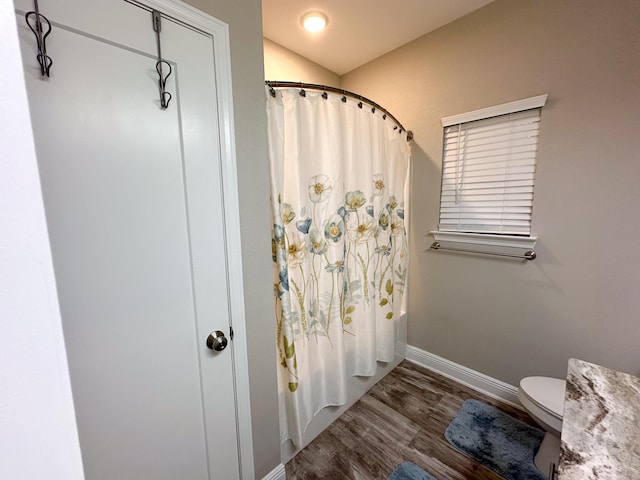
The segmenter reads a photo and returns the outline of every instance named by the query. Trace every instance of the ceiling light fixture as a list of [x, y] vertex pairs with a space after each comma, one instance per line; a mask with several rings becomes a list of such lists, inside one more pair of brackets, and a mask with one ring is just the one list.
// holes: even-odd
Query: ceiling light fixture
[[324, 29], [328, 22], [326, 15], [319, 12], [313, 12], [305, 14], [302, 18], [302, 24], [305, 29], [310, 32], [318, 32]]

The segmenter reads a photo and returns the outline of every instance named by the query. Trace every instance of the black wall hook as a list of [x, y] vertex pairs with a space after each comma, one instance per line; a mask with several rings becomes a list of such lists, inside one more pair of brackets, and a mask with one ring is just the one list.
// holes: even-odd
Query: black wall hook
[[[159, 78], [160, 101], [162, 109], [166, 109], [167, 108], [172, 97], [171, 93], [166, 90], [166, 83], [168, 78], [172, 72], [172, 67], [167, 61], [161, 60], [156, 63], [156, 71], [158, 72]], [[163, 65], [169, 70], [166, 74], [164, 74]]]
[[[156, 63], [156, 68], [159, 78], [158, 83], [160, 99], [160, 104], [162, 109], [167, 109], [172, 98], [172, 96], [166, 89], [167, 80], [172, 72], [172, 68], [168, 61], [162, 60], [160, 34], [161, 28], [161, 16], [160, 12], [156, 10], [152, 10], [152, 16], [153, 28], [156, 33], [158, 55], [158, 59]], [[165, 74], [163, 68], [163, 64], [169, 71]]]
[[46, 37], [50, 34], [52, 29], [50, 21], [43, 15], [39, 11], [38, 0], [34, 0], [34, 11], [27, 12], [25, 15], [25, 21], [36, 37], [37, 43], [38, 53], [36, 57], [40, 67], [42, 77], [50, 77], [50, 70], [53, 63], [51, 57], [47, 54], [46, 47]]

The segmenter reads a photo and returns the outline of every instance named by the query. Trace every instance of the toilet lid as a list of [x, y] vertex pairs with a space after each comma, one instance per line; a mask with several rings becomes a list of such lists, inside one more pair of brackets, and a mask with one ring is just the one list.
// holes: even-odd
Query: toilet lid
[[530, 400], [551, 414], [561, 419], [563, 415], [564, 400], [566, 383], [565, 380], [547, 377], [537, 377], [528, 377], [521, 380], [520, 385], [521, 390], [525, 393]]

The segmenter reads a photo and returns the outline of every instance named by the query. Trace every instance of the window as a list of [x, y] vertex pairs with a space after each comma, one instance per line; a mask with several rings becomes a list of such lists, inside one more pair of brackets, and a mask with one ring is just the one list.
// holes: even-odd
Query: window
[[530, 235], [533, 194], [541, 108], [547, 99], [545, 95], [443, 119], [444, 133], [443, 163], [439, 231], [517, 235]]
[[439, 230], [431, 232], [436, 240], [431, 248], [446, 248], [440, 241], [473, 244], [464, 251], [497, 254], [506, 248], [509, 253], [514, 248], [524, 248], [528, 259], [535, 258], [534, 249], [537, 237], [531, 236], [531, 218], [541, 109], [546, 104], [547, 94], [441, 119], [444, 129], [443, 162]]
[[[530, 243], [519, 242], [517, 237], [535, 240], [531, 235], [531, 217], [541, 108], [546, 103], [547, 94], [459, 115], [443, 118], [444, 136], [439, 230], [431, 233], [439, 239], [458, 242], [491, 245], [532, 247]], [[506, 243], [510, 238], [514, 240], [514, 244]]]

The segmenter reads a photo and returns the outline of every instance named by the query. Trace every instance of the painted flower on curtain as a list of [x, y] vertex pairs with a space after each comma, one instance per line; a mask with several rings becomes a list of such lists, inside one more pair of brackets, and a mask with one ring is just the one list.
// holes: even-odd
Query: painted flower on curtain
[[345, 197], [345, 209], [350, 212], [355, 212], [366, 203], [366, 198], [362, 191], [358, 190], [352, 191], [347, 193]]
[[309, 190], [309, 196], [310, 200], [314, 203], [318, 203], [326, 201], [329, 197], [331, 193], [332, 187], [331, 181], [328, 176], [320, 174], [314, 176], [310, 179], [308, 188]]
[[341, 240], [345, 230], [344, 226], [344, 222], [341, 216], [336, 214], [331, 217], [325, 224], [324, 232], [326, 240], [333, 243], [337, 243]]
[[382, 196], [384, 193], [385, 186], [383, 174], [376, 174], [373, 178], [373, 194], [377, 196]]
[[404, 226], [404, 211], [393, 196], [385, 197], [387, 191], [384, 174], [375, 174], [369, 181], [363, 179], [362, 184], [346, 192], [336, 205], [332, 180], [329, 176], [319, 173], [309, 178], [307, 189], [308, 199], [296, 200], [289, 198], [285, 203], [279, 194], [274, 209], [272, 252], [278, 274], [275, 286], [277, 330], [280, 364], [288, 373], [289, 392], [296, 392], [298, 384], [298, 360], [296, 356], [296, 345], [315, 339], [333, 345], [336, 335], [355, 335], [354, 322], [366, 311], [390, 320], [394, 317], [394, 303], [403, 293], [406, 274], [407, 241]]
[[286, 203], [282, 205], [281, 217], [284, 225], [288, 225], [295, 217], [296, 215], [291, 205]]
[[310, 252], [315, 255], [320, 255], [324, 254], [327, 250], [327, 244], [323, 233], [316, 229], [314, 229], [309, 233], [310, 247]]
[[288, 243], [287, 252], [287, 261], [289, 268], [294, 268], [300, 266], [303, 262], [305, 258], [306, 254], [306, 245], [307, 241], [305, 236], [299, 233], [293, 233]]

